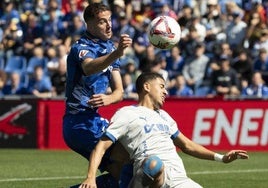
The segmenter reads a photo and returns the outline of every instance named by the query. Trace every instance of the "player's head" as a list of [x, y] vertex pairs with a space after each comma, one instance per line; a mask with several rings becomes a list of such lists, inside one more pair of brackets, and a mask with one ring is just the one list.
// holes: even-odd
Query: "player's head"
[[111, 14], [111, 11], [109, 7], [102, 3], [90, 3], [86, 8], [83, 15], [85, 23], [86, 23], [88, 32], [95, 37], [99, 38], [103, 40], [107, 40], [111, 38], [112, 36]]
[[154, 72], [144, 72], [137, 78], [136, 83], [136, 89], [139, 96], [139, 100], [140, 102], [143, 100], [149, 100], [146, 102], [149, 102], [155, 110], [157, 110], [161, 108], [164, 102], [165, 98], [167, 94], [167, 91], [165, 87], [165, 81], [163, 77], [159, 74]]

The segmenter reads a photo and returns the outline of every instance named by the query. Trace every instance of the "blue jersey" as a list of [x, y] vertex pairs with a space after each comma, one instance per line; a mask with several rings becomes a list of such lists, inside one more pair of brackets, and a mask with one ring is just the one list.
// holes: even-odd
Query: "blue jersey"
[[96, 113], [97, 109], [90, 106], [86, 102], [95, 94], [106, 93], [108, 87], [111, 79], [111, 71], [115, 69], [119, 69], [120, 65], [120, 61], [118, 59], [105, 69], [100, 72], [87, 76], [84, 73], [81, 66], [83, 61], [87, 58], [91, 58], [94, 59], [108, 54], [115, 50], [115, 46], [111, 40], [103, 41], [99, 39], [94, 39], [88, 33], [77, 41], [72, 47], [68, 56], [67, 61], [67, 72], [66, 95], [66, 114], [91, 114]]

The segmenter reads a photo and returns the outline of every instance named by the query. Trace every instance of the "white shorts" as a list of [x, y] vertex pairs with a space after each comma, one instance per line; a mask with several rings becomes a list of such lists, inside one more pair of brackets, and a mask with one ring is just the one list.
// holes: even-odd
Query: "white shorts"
[[199, 184], [195, 182], [191, 179], [189, 178], [184, 174], [183, 174], [176, 169], [165, 166], [165, 177], [164, 186], [163, 184], [162, 188], [203, 188]]

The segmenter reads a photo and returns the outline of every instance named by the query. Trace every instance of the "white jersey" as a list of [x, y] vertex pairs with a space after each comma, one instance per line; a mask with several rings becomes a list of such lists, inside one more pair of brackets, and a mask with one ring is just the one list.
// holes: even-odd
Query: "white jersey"
[[130, 158], [134, 160], [134, 174], [140, 166], [144, 158], [150, 155], [157, 155], [163, 162], [165, 166], [165, 169], [173, 169], [177, 172], [174, 178], [182, 178], [186, 177], [185, 169], [183, 163], [181, 159], [178, 155], [174, 144], [171, 138], [175, 138], [179, 133], [178, 129], [177, 124], [173, 118], [169, 114], [163, 110], [155, 111], [145, 107], [141, 106], [129, 106], [119, 109], [111, 119], [111, 125], [107, 129], [105, 134], [113, 141], [119, 140], [128, 152], [130, 154]]

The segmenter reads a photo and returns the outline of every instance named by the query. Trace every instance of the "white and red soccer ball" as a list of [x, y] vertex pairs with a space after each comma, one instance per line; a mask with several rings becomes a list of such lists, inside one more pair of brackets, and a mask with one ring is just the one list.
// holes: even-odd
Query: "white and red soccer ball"
[[180, 26], [177, 21], [173, 18], [168, 16], [158, 16], [151, 21], [148, 28], [148, 35], [150, 43], [154, 46], [160, 49], [169, 49], [171, 48], [179, 42], [181, 37], [181, 30]]

